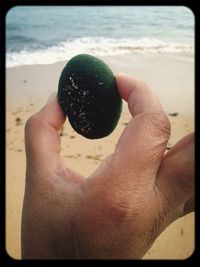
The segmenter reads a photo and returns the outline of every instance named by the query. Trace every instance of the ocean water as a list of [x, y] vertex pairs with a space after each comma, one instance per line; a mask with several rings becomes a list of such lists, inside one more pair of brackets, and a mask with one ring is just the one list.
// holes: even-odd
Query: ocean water
[[69, 59], [73, 56], [80, 53], [88, 53], [97, 56], [103, 56], [136, 53], [142, 53], [189, 52], [194, 53], [194, 17], [192, 11], [186, 7], [182, 6], [95, 6], [17, 6], [9, 10], [6, 17], [6, 66], [8, 67], [31, 64], [48, 64]]

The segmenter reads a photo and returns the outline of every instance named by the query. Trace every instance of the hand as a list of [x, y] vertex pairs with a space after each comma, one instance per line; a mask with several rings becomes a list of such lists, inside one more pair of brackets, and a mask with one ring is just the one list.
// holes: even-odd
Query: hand
[[158, 236], [168, 225], [178, 218], [193, 210], [194, 206], [194, 137], [191, 133], [178, 142], [170, 151], [166, 153], [166, 147], [170, 134], [170, 123], [161, 106], [158, 98], [155, 94], [144, 82], [123, 74], [116, 76], [117, 86], [120, 94], [128, 103], [129, 110], [133, 117], [123, 132], [116, 146], [114, 153], [107, 157], [93, 174], [86, 178], [67, 167], [60, 155], [60, 140], [59, 131], [64, 123], [65, 118], [59, 106], [55, 96], [50, 98], [47, 104], [27, 121], [25, 129], [25, 139], [27, 164], [26, 175], [26, 183], [22, 219], [22, 258], [43, 259], [115, 259], [142, 258]]

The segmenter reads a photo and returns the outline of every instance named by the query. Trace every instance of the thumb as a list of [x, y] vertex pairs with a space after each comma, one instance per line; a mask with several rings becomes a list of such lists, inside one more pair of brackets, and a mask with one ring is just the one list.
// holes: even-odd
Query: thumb
[[130, 112], [133, 117], [119, 139], [116, 149], [117, 158], [119, 166], [123, 165], [126, 170], [132, 168], [136, 172], [141, 171], [143, 174], [146, 170], [149, 175], [155, 179], [155, 175], [158, 169], [170, 135], [170, 124], [157, 96], [151, 88], [144, 82], [124, 74], [116, 75], [116, 80], [119, 93], [128, 103], [128, 105]]
[[25, 130], [25, 141], [26, 153], [27, 161], [31, 162], [31, 164], [39, 162], [46, 160], [50, 156], [60, 153], [60, 137], [58, 132], [65, 121], [65, 117], [58, 103], [57, 98], [54, 92], [49, 98], [45, 106], [37, 113], [30, 117], [26, 123]]

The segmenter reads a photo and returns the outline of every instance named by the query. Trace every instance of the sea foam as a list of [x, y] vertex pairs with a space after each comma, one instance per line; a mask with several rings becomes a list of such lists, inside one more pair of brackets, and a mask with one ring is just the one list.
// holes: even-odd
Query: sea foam
[[116, 39], [100, 37], [83, 37], [69, 40], [65, 42], [61, 42], [56, 45], [36, 50], [22, 50], [19, 52], [11, 52], [7, 51], [6, 56], [6, 67], [11, 67], [23, 65], [44, 64], [51, 64], [56, 62], [61, 61], [67, 60], [76, 55], [82, 53], [86, 53], [91, 54], [95, 56], [110, 56], [137, 53], [176, 53], [183, 52], [194, 53], [194, 44], [174, 43], [160, 40], [153, 38], [142, 38], [137, 40], [133, 39], [124, 38], [120, 39]]

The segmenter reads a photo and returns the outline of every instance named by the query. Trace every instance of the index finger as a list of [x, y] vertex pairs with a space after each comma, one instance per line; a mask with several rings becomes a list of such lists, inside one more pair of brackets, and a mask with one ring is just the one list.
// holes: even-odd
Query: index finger
[[118, 165], [124, 164], [124, 168], [139, 170], [143, 172], [146, 170], [155, 173], [158, 169], [170, 135], [170, 123], [162, 107], [158, 97], [152, 89], [144, 82], [124, 74], [116, 75], [116, 80], [119, 93], [128, 103], [128, 105], [130, 112], [133, 117], [122, 134], [118, 142], [115, 152], [119, 161]]
[[151, 109], [156, 109], [161, 110], [163, 111], [159, 98], [147, 83], [141, 80], [135, 78], [131, 76], [131, 77], [125, 74], [121, 73], [116, 76], [117, 86], [120, 94], [123, 99], [128, 102], [129, 109], [132, 116], [135, 116], [143, 112], [148, 111]]

